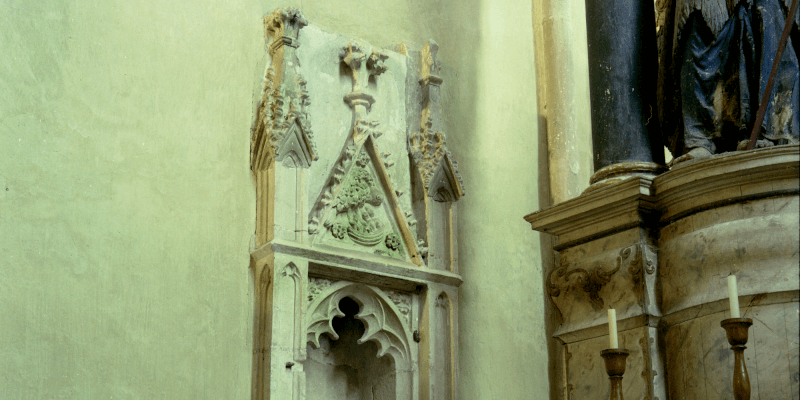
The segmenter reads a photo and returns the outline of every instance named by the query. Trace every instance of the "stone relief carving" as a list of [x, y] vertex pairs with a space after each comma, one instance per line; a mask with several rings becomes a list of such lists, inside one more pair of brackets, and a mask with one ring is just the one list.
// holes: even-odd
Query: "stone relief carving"
[[322, 278], [313, 277], [309, 277], [308, 285], [308, 289], [307, 302], [309, 303], [313, 301], [319, 294], [335, 282], [331, 280]]
[[405, 321], [407, 326], [411, 326], [410, 316], [411, 306], [411, 295], [407, 293], [399, 291], [384, 289], [383, 291], [386, 295], [395, 305]]
[[262, 96], [258, 105], [254, 124], [251, 128], [251, 167], [254, 171], [267, 168], [273, 160], [281, 161], [288, 156], [293, 158], [295, 166], [307, 167], [318, 158], [314, 137], [308, 117], [308, 109], [310, 99], [305, 80], [297, 69], [299, 64], [295, 51], [299, 44], [297, 40], [300, 29], [309, 23], [295, 7], [277, 10], [265, 18], [265, 30], [272, 41], [269, 47], [273, 62], [266, 72], [262, 89]]
[[410, 361], [410, 340], [411, 334], [403, 322], [400, 312], [394, 305], [393, 301], [379, 290], [366, 285], [344, 282], [336, 282], [326, 289], [309, 305], [306, 321], [307, 335], [307, 342], [316, 348], [320, 346], [319, 339], [324, 333], [334, 340], [338, 340], [339, 336], [335, 331], [332, 324], [333, 318], [341, 317], [345, 315], [339, 308], [339, 302], [345, 297], [349, 297], [359, 304], [360, 309], [355, 318], [363, 322], [366, 330], [363, 336], [358, 341], [359, 345], [370, 340], [378, 344], [378, 356], [391, 355], [399, 367]]
[[[320, 225], [327, 229], [332, 237], [366, 247], [372, 247], [375, 253], [403, 259], [406, 251], [413, 262], [421, 264], [414, 239], [409, 227], [409, 213], [400, 210], [398, 198], [402, 193], [393, 189], [387, 168], [394, 164], [388, 152], [379, 152], [375, 141], [382, 133], [378, 122], [367, 118], [368, 112], [375, 100], [372, 95], [363, 91], [362, 82], [365, 76], [377, 76], [385, 72], [388, 55], [379, 51], [367, 52], [365, 45], [357, 41], [352, 41], [342, 48], [339, 55], [342, 63], [346, 65], [353, 82], [352, 91], [343, 98], [353, 111], [353, 125], [342, 154], [338, 158], [324, 187], [309, 215], [309, 234], [320, 234]], [[384, 209], [392, 210], [388, 216]], [[382, 221], [385, 217], [388, 223]], [[392, 222], [397, 225], [396, 230]]]
[[378, 251], [391, 253], [403, 251], [402, 245], [399, 235], [393, 231], [391, 226], [386, 226], [376, 214], [381, 212], [381, 207], [384, 201], [384, 191], [377, 179], [368, 167], [372, 162], [366, 151], [362, 151], [356, 159], [355, 164], [351, 169], [339, 191], [334, 201], [328, 218], [324, 224], [334, 237], [341, 240], [346, 236], [355, 243], [364, 246], [372, 246], [381, 245]]
[[[568, 266], [563, 266], [552, 271], [548, 283], [548, 292], [551, 297], [559, 297], [562, 291], [569, 288], [578, 288], [588, 294], [593, 308], [597, 310], [603, 310], [605, 303], [598, 293], [603, 286], [609, 282], [612, 275], [618, 272], [622, 266], [627, 265], [626, 269], [634, 283], [639, 283], [644, 278], [643, 274], [651, 275], [656, 272], [657, 262], [657, 250], [654, 246], [643, 244], [637, 244], [621, 249], [616, 259], [615, 268], [607, 269], [600, 263], [596, 263], [592, 268], [579, 268], [568, 270]], [[640, 304], [644, 302], [642, 288], [638, 285], [634, 285]]]
[[595, 310], [602, 310], [605, 304], [603, 299], [599, 296], [599, 292], [605, 284], [609, 282], [612, 275], [616, 273], [620, 269], [623, 264], [627, 264], [629, 273], [637, 268], [641, 268], [641, 253], [638, 249], [638, 245], [633, 245], [622, 249], [616, 259], [616, 266], [608, 271], [602, 264], [598, 264], [588, 269], [578, 268], [568, 271], [567, 266], [563, 266], [554, 270], [550, 275], [548, 283], [548, 292], [551, 297], [556, 297], [560, 296], [562, 290], [571, 287], [577, 287], [586, 293], [589, 297], [590, 302]]
[[440, 69], [440, 62], [436, 59], [439, 45], [431, 39], [422, 50], [421, 84], [425, 95], [424, 106], [421, 115], [421, 130], [410, 134], [408, 141], [408, 147], [424, 188], [430, 197], [434, 197], [438, 201], [456, 201], [464, 194], [462, 177], [458, 171], [457, 163], [447, 147], [441, 114], [441, 107], [439, 102], [440, 88], [443, 79], [437, 75]]

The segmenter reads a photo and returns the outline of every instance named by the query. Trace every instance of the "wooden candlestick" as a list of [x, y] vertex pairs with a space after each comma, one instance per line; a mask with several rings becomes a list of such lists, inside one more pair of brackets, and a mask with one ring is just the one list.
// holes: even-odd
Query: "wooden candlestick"
[[752, 319], [748, 318], [730, 318], [721, 321], [721, 325], [726, 331], [728, 341], [735, 356], [735, 361], [733, 375], [733, 392], [735, 400], [749, 400], [751, 392], [749, 378], [744, 358], [744, 352], [748, 338], [749, 328], [752, 324]]
[[629, 350], [616, 348], [617, 349], [606, 349], [601, 351], [601, 355], [604, 359], [607, 372], [611, 383], [610, 400], [623, 400], [623, 396], [621, 383], [626, 367], [626, 357], [630, 354]]

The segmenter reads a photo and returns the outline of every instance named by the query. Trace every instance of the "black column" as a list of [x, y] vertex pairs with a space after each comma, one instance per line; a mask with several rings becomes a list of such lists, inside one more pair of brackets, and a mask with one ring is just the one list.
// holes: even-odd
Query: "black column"
[[586, 9], [594, 165], [596, 171], [613, 164], [628, 162], [648, 162], [664, 165], [663, 145], [660, 136], [656, 106], [657, 64], [657, 49], [653, 2], [646, 0], [586, 0]]

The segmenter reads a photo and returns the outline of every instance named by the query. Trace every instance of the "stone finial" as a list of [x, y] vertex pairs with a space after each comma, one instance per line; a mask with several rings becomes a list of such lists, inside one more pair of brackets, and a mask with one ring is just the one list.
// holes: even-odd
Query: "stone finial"
[[340, 50], [339, 56], [342, 62], [347, 65], [350, 69], [353, 80], [353, 92], [357, 92], [361, 90], [361, 82], [359, 78], [364, 75], [362, 67], [366, 66], [366, 74], [376, 76], [381, 74], [386, 71], [385, 61], [389, 58], [385, 52], [377, 50], [371, 52], [369, 56], [365, 44], [357, 41], [351, 41]]
[[366, 44], [358, 41], [351, 41], [340, 50], [339, 56], [342, 62], [348, 66], [353, 81], [352, 92], [345, 96], [345, 101], [360, 115], [364, 115], [375, 100], [373, 96], [363, 91], [362, 85], [364, 76], [376, 76], [386, 71], [385, 61], [389, 57], [384, 51], [374, 51], [368, 53]]
[[340, 50], [339, 56], [342, 62], [347, 65], [350, 69], [353, 82], [353, 92], [360, 91], [359, 72], [361, 71], [362, 63], [367, 59], [366, 52], [364, 49], [362, 44], [356, 41], [351, 41]]
[[437, 43], [434, 40], [430, 39], [421, 50], [421, 80], [424, 80], [433, 76], [439, 78], [434, 80], [441, 82], [441, 78], [438, 77], [441, 67], [441, 65], [437, 58], [439, 47]]
[[384, 52], [380, 51], [373, 51], [367, 61], [367, 68], [370, 75], [376, 76], [381, 74], [386, 71], [385, 60], [388, 59], [388, 55]]
[[296, 48], [299, 32], [301, 28], [308, 25], [308, 21], [299, 9], [291, 7], [281, 9], [277, 9], [271, 14], [265, 17], [265, 27], [267, 35], [272, 41], [271, 48], [275, 48], [283, 45], [287, 45]]

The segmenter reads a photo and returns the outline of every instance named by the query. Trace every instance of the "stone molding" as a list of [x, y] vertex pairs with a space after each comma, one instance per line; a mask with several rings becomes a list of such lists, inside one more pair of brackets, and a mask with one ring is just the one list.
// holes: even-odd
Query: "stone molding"
[[410, 352], [411, 334], [409, 327], [401, 313], [390, 299], [378, 289], [370, 286], [348, 282], [338, 282], [333, 284], [321, 293], [308, 307], [306, 322], [307, 334], [307, 341], [316, 348], [320, 347], [319, 338], [322, 334], [326, 334], [335, 341], [339, 338], [332, 325], [333, 318], [346, 316], [338, 307], [339, 302], [345, 297], [350, 297], [358, 303], [360, 309], [355, 318], [365, 323], [366, 332], [358, 341], [359, 345], [370, 340], [378, 345], [378, 358], [390, 353], [393, 358], [399, 371], [405, 369], [412, 359]]
[[459, 287], [463, 281], [460, 275], [447, 271], [424, 268], [420, 268], [411, 263], [361, 252], [321, 245], [311, 246], [285, 240], [275, 239], [270, 242], [258, 248], [251, 250], [251, 263], [257, 264], [274, 255], [278, 254], [305, 259], [309, 261], [309, 274], [333, 280], [347, 280], [372, 285], [392, 288], [405, 291], [415, 291], [418, 287], [433, 284], [440, 284], [453, 287]]
[[799, 194], [797, 181], [800, 174], [800, 145], [785, 145], [747, 151], [714, 155], [709, 159], [679, 163], [672, 170], [657, 177], [653, 182], [658, 194], [658, 207], [662, 212], [660, 219], [662, 226], [699, 211], [734, 203], [763, 198]]
[[567, 248], [634, 227], [640, 226], [657, 213], [655, 193], [652, 186], [652, 180], [644, 177], [633, 177], [624, 181], [595, 190], [547, 209], [532, 213], [524, 217], [534, 230], [555, 235], [558, 239], [556, 250]]

